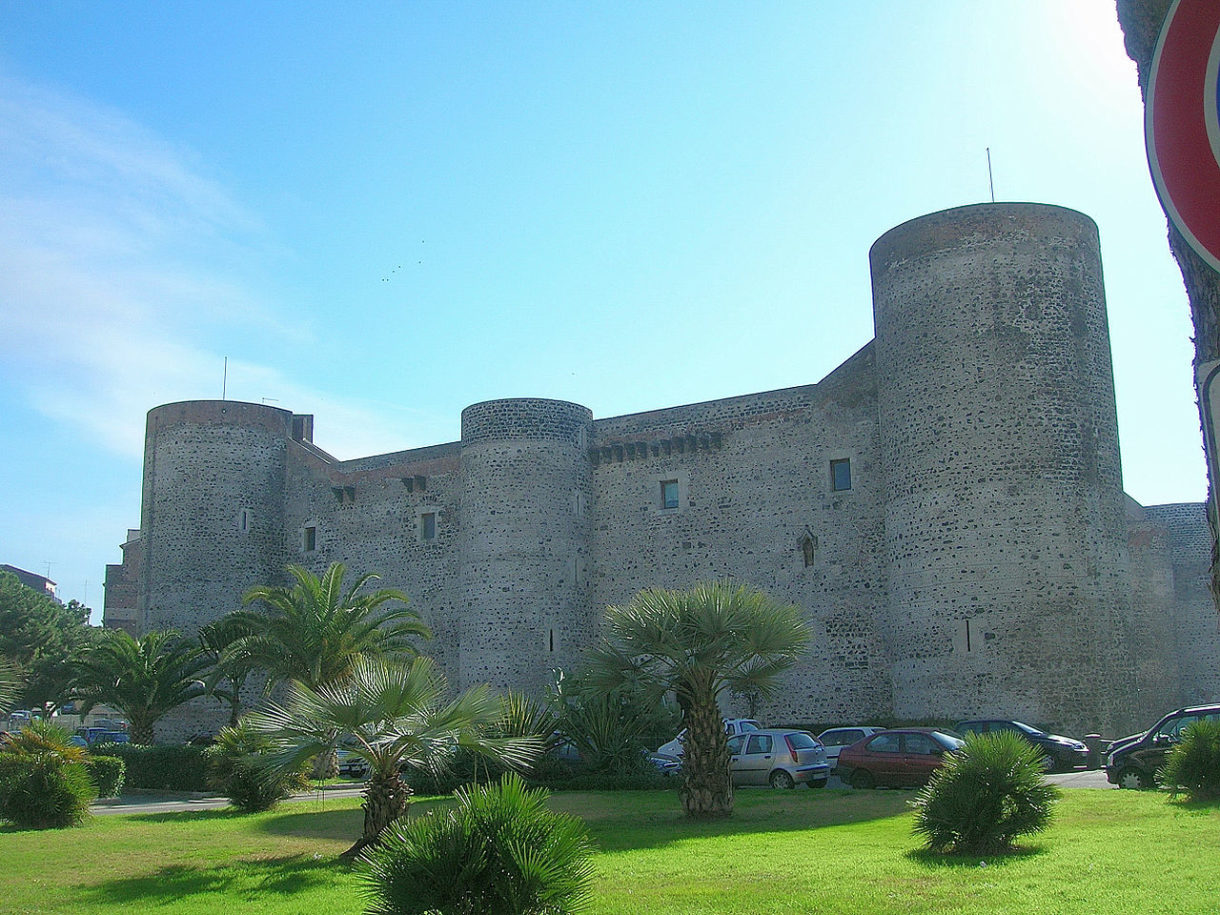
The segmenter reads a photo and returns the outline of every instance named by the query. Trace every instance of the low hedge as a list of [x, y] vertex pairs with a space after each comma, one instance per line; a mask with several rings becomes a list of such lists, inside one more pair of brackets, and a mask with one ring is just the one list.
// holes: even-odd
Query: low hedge
[[111, 743], [95, 745], [90, 752], [96, 757], [114, 757], [123, 761], [125, 768], [125, 785], [126, 789], [178, 791], [208, 791], [207, 766], [204, 748], [195, 746], [149, 746]]

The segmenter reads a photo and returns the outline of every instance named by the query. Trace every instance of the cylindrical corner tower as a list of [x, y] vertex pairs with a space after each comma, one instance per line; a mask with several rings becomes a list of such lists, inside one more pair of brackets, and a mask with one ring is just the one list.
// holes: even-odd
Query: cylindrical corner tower
[[898, 717], [998, 716], [1084, 732], [1120, 726], [1123, 713], [1130, 595], [1116, 415], [1098, 233], [1089, 217], [1063, 208], [1030, 204], [992, 204], [959, 208], [911, 220], [880, 237], [870, 252], [875, 314], [879, 413], [886, 492], [886, 530], [895, 713]]
[[474, 404], [462, 412], [461, 592], [464, 600], [460, 630], [460, 677], [463, 687], [486, 681], [494, 686], [541, 689], [553, 667], [572, 668], [589, 637], [587, 582], [589, 503], [592, 487], [587, 445], [593, 415], [587, 408], [573, 403], [541, 399], [508, 399]]
[[150, 411], [147, 420], [141, 531], [144, 552], [140, 599], [141, 629], [174, 628], [187, 633], [241, 606], [241, 596], [250, 586], [280, 582], [286, 560], [283, 509], [286, 447], [292, 432], [292, 413], [278, 408], [232, 401], [189, 401], [160, 406]]

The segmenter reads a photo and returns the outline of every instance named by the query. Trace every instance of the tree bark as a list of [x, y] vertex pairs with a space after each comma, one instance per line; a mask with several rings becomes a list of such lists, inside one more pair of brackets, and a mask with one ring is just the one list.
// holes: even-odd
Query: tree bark
[[[1178, 263], [1189, 299], [1195, 342], [1195, 367], [1220, 357], [1220, 275], [1198, 256], [1171, 223], [1168, 232], [1170, 249]], [[1146, 101], [1156, 43], [1173, 0], [1116, 0], [1117, 17], [1124, 34], [1124, 45], [1129, 57], [1135, 62], [1142, 96]], [[1220, 481], [1210, 479], [1211, 470], [1209, 461], [1208, 515], [1212, 534], [1211, 588], [1213, 599], [1220, 606], [1220, 549], [1217, 542], [1218, 520], [1215, 515], [1211, 493]]]
[[708, 696], [691, 702], [685, 710], [684, 723], [687, 729], [684, 752], [683, 783], [679, 791], [680, 798], [687, 816], [696, 819], [711, 819], [728, 817], [733, 813], [734, 797], [729, 765], [730, 761], [722, 717], [714, 696]]
[[388, 775], [373, 771], [364, 794], [364, 821], [362, 837], [344, 853], [344, 857], [353, 858], [366, 848], [378, 844], [384, 831], [396, 820], [405, 814], [409, 805], [412, 792], [396, 771]]

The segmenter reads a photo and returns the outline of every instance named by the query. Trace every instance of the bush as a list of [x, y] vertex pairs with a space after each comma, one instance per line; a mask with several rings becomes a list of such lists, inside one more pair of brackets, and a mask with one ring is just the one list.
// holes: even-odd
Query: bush
[[113, 756], [89, 756], [85, 761], [89, 777], [96, 789], [99, 797], [110, 798], [119, 796], [124, 785], [125, 777], [125, 766], [123, 760]]
[[117, 744], [96, 744], [91, 750], [94, 756], [108, 756], [120, 758], [125, 764], [126, 789], [172, 791], [208, 791], [206, 758], [202, 747]]
[[1040, 762], [1041, 752], [1014, 733], [1002, 732], [971, 736], [960, 753], [949, 756], [912, 803], [916, 810], [915, 833], [924, 837], [930, 850], [980, 854], [1008, 850], [1017, 836], [1036, 833], [1046, 828], [1051, 818], [1053, 801], [1060, 795], [1057, 787], [1046, 783]]
[[64, 827], [78, 825], [88, 817], [90, 804], [97, 794], [86, 769], [84, 750], [69, 743], [68, 732], [49, 724], [34, 721], [6, 742], [0, 752], [0, 818], [26, 828]]
[[268, 737], [255, 731], [244, 721], [235, 726], [222, 729], [213, 745], [205, 750], [208, 766], [208, 785], [228, 798], [234, 806], [246, 812], [266, 811], [296, 790], [307, 788], [308, 784], [304, 768], [288, 773], [268, 765], [267, 754], [272, 746]]
[[576, 818], [545, 809], [546, 792], [527, 788], [518, 776], [509, 774], [496, 785], [457, 791], [458, 808], [393, 827], [382, 846], [365, 851], [363, 876], [373, 901], [367, 911], [373, 915], [424, 915], [562, 915], [576, 910], [588, 896], [592, 870], [589, 858], [591, 851], [584, 825]]
[[1169, 788], [1174, 795], [1183, 794], [1194, 800], [1214, 800], [1220, 798], [1220, 721], [1203, 719], [1189, 726], [1183, 731], [1181, 741], [1169, 754], [1165, 765], [1159, 774], [1160, 783]]

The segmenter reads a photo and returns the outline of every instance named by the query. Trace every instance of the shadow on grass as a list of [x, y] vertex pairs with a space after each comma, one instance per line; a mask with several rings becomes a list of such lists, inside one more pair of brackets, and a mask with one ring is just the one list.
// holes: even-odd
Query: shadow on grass
[[252, 815], [233, 807], [224, 807], [199, 810], [174, 811], [155, 813], [139, 813], [125, 814], [126, 819], [136, 822], [153, 823], [161, 823], [172, 822], [179, 823], [192, 821], [197, 822], [220, 821], [243, 818]]
[[[273, 815], [265, 817], [256, 825], [259, 830], [271, 835], [356, 841], [363, 829], [363, 809], [356, 807], [322, 809], [318, 804], [298, 803], [293, 805], [280, 807]], [[424, 800], [413, 801], [408, 809], [408, 819], [422, 815], [439, 806], [450, 806], [453, 802], [451, 798], [430, 797]]]
[[941, 853], [922, 848], [909, 851], [904, 855], [911, 861], [933, 868], [961, 868], [1002, 867], [1018, 861], [1042, 855], [1046, 851], [1039, 844], [1029, 846], [1019, 846], [1006, 851], [988, 854]]
[[77, 890], [82, 902], [92, 904], [136, 904], [143, 910], [193, 897], [212, 896], [229, 899], [256, 899], [270, 894], [289, 896], [311, 889], [335, 884], [337, 875], [349, 873], [347, 867], [332, 857], [318, 858], [302, 855], [253, 861], [240, 861], [213, 868], [199, 868], [186, 865], [170, 865], [150, 874], [114, 880]]
[[1220, 797], [1214, 798], [1193, 798], [1184, 793], [1177, 796], [1171, 796], [1168, 803], [1175, 808], [1184, 812], [1197, 815], [1208, 815], [1220, 811]]
[[910, 792], [827, 790], [783, 791], [738, 789], [733, 816], [715, 820], [690, 820], [684, 814], [679, 799], [671, 792], [590, 793], [586, 794], [566, 793], [552, 796], [548, 805], [553, 810], [572, 814], [584, 820], [594, 841], [602, 851], [621, 851], [662, 847], [695, 838], [810, 831], [884, 820], [908, 815]]

